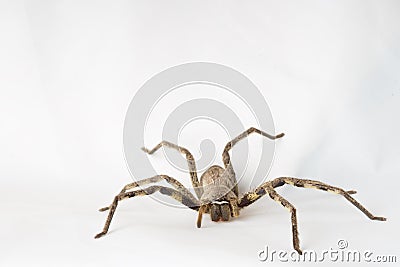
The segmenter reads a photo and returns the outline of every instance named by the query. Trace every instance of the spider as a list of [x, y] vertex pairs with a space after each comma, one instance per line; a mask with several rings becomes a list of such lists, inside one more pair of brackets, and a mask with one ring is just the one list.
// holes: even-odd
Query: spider
[[[341, 195], [365, 214], [371, 220], [385, 221], [387, 218], [375, 216], [352, 197], [351, 195], [357, 192], [353, 190], [347, 191], [341, 188], [333, 186], [314, 180], [302, 179], [290, 177], [280, 177], [263, 183], [255, 189], [240, 196], [236, 180], [229, 153], [234, 145], [251, 134], [256, 133], [273, 140], [283, 137], [284, 133], [273, 136], [256, 128], [251, 127], [227, 143], [222, 154], [222, 157], [225, 168], [215, 165], [208, 168], [198, 181], [195, 161], [193, 156], [187, 149], [166, 141], [162, 141], [152, 149], [142, 148], [147, 154], [152, 154], [162, 147], [168, 147], [176, 150], [185, 155], [187, 160], [192, 184], [194, 188], [197, 198], [176, 179], [166, 175], [159, 175], [128, 184], [124, 186], [120, 193], [116, 195], [111, 205], [100, 209], [99, 211], [103, 211], [110, 210], [102, 232], [96, 235], [95, 238], [99, 238], [107, 233], [112, 219], [118, 204], [122, 200], [138, 196], [150, 195], [156, 192], [169, 196], [191, 209], [198, 212], [197, 223], [197, 227], [201, 228], [202, 216], [205, 212], [210, 215], [212, 221], [229, 221], [231, 217], [238, 217], [241, 209], [250, 205], [265, 195], [267, 195], [274, 200], [289, 210], [291, 214], [292, 232], [292, 240], [294, 249], [300, 254], [302, 254], [299, 243], [297, 222], [296, 209], [292, 204], [275, 191], [275, 188], [288, 184], [296, 187], [313, 188], [325, 191], [336, 193]], [[164, 180], [175, 188], [156, 185], [150, 186], [144, 189], [130, 190], [147, 184], [160, 182]]]

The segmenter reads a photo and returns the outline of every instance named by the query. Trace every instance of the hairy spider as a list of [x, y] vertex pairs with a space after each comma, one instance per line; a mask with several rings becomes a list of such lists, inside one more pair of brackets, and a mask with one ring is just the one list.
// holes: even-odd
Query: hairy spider
[[[283, 133], [274, 136], [252, 127], [247, 130], [226, 144], [222, 156], [225, 168], [215, 165], [208, 168], [198, 181], [195, 161], [192, 155], [187, 149], [166, 141], [163, 141], [151, 150], [142, 148], [147, 154], [152, 154], [160, 148], [164, 146], [177, 150], [186, 156], [190, 173], [191, 181], [195, 191], [197, 198], [177, 180], [167, 175], [159, 175], [128, 184], [122, 190], [114, 199], [111, 205], [100, 209], [100, 211], [110, 210], [102, 232], [96, 235], [95, 238], [99, 238], [107, 233], [115, 211], [119, 201], [137, 196], [149, 195], [159, 191], [162, 194], [167, 195], [193, 210], [198, 211], [197, 228], [201, 228], [202, 217], [203, 213], [209, 213], [212, 221], [227, 221], [232, 217], [238, 217], [240, 209], [250, 205], [263, 196], [267, 194], [273, 199], [289, 210], [291, 214], [293, 247], [300, 254], [302, 254], [299, 243], [297, 224], [296, 209], [292, 204], [276, 192], [274, 188], [287, 184], [299, 187], [313, 188], [335, 193], [340, 194], [365, 214], [369, 218], [373, 220], [386, 221], [385, 217], [376, 217], [354, 199], [351, 195], [356, 193], [356, 191], [348, 191], [318, 181], [288, 177], [280, 177], [262, 184], [254, 190], [239, 197], [237, 182], [230, 158], [229, 151], [234, 145], [252, 133], [257, 133], [272, 140], [283, 137]], [[164, 180], [175, 188], [156, 185], [150, 186], [144, 189], [140, 189], [132, 191], [129, 190], [148, 184], [158, 182]]]

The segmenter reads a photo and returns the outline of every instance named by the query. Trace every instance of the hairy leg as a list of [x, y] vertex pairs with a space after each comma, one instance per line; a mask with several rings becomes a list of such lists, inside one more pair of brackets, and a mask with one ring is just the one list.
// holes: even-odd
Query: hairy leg
[[[135, 182], [125, 185], [119, 194], [122, 194], [131, 189], [142, 186], [147, 184], [160, 182], [160, 181], [164, 180], [170, 184], [177, 190], [191, 200], [196, 203], [198, 201], [197, 200], [189, 190], [183, 186], [180, 182], [173, 178], [169, 176], [165, 175], [156, 175], [156, 176], [148, 178]], [[99, 209], [100, 212], [108, 210], [111, 206], [110, 206]]]
[[96, 235], [95, 238], [99, 238], [107, 233], [119, 201], [137, 196], [141, 196], [148, 195], [152, 194], [156, 192], [160, 192], [162, 194], [167, 195], [173, 198], [179, 202], [190, 208], [194, 210], [199, 210], [199, 202], [194, 202], [182, 194], [178, 191], [171, 188], [166, 187], [162, 186], [151, 186], [145, 189], [122, 193], [116, 196], [112, 204], [111, 204], [109, 213], [105, 224], [103, 228], [103, 231]]
[[273, 180], [271, 183], [274, 188], [285, 184], [289, 184], [294, 186], [308, 188], [312, 188], [335, 193], [342, 195], [344, 197], [356, 207], [360, 210], [369, 218], [373, 220], [385, 221], [387, 218], [375, 216], [370, 212], [350, 195], [357, 192], [353, 190], [349, 191], [345, 191], [344, 189], [332, 186], [318, 181], [312, 180], [295, 178], [291, 177], [281, 177]]
[[272, 186], [272, 184], [269, 180], [268, 182], [264, 183], [253, 191], [244, 194], [238, 201], [238, 207], [241, 208], [245, 207], [253, 203], [259, 199], [263, 196], [267, 194], [274, 200], [278, 202], [283, 206], [288, 209], [291, 213], [292, 228], [293, 242], [293, 246], [296, 251], [300, 254], [303, 252], [300, 250], [298, 234], [296, 210], [294, 206], [276, 192]]
[[288, 201], [280, 195], [271, 187], [267, 187], [265, 188], [269, 196], [274, 200], [279, 203], [284, 207], [288, 209], [291, 214], [292, 234], [292, 240], [294, 249], [295, 249], [301, 256], [302, 252], [300, 248], [298, 233], [297, 220], [296, 210], [294, 206]]
[[171, 148], [176, 150], [185, 155], [187, 160], [189, 170], [191, 179], [192, 185], [194, 188], [197, 196], [200, 200], [200, 198], [203, 192], [203, 190], [198, 179], [195, 161], [193, 155], [187, 149], [174, 144], [167, 141], [163, 141], [158, 144], [152, 149], [150, 150], [144, 147], [141, 149], [145, 152], [149, 154], [153, 154], [156, 151], [163, 146]]
[[237, 183], [231, 162], [229, 151], [233, 146], [241, 140], [247, 137], [251, 134], [253, 133], [257, 133], [272, 140], [283, 137], [285, 135], [282, 133], [275, 136], [269, 134], [256, 128], [252, 127], [250, 128], [239, 135], [226, 144], [222, 155], [224, 166], [225, 164], [225, 169], [230, 172], [231, 172], [231, 175], [229, 175], [232, 179], [232, 184], [236, 185], [235, 186], [233, 190], [238, 197], [238, 190]]

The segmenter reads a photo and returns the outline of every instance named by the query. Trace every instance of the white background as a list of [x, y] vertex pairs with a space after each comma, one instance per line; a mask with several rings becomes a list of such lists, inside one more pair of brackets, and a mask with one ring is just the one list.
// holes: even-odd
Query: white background
[[317, 178], [327, 183], [358, 191], [356, 198], [375, 214], [389, 217], [387, 222], [371, 221], [339, 196], [315, 190], [285, 187], [278, 190], [297, 207], [301, 247], [319, 252], [336, 247], [339, 239], [347, 240], [351, 249], [398, 257], [399, 160], [400, 64], [400, 2], [394, 1], [161, 1], [0, 1], [0, 180], [0, 252], [0, 265], [5, 266], [53, 266], [126, 264], [131, 265], [242, 266], [271, 264], [257, 261], [257, 253], [266, 245], [275, 250], [292, 250], [290, 216], [286, 210], [266, 197], [243, 211], [241, 217], [228, 223], [212, 223], [207, 215], [200, 230], [195, 227], [196, 212], [166, 207], [145, 197], [127, 201], [119, 206], [108, 235], [98, 240], [92, 238], [102, 227], [107, 214], [98, 213], [97, 209], [110, 202], [123, 185], [131, 181], [122, 153], [122, 135], [125, 112], [134, 94], [145, 81], [166, 68], [186, 62], [207, 61], [227, 65], [243, 73], [257, 85], [267, 100], [273, 113], [277, 131], [284, 131], [287, 135], [277, 143], [275, 159], [269, 178], [286, 175], [307, 178]]

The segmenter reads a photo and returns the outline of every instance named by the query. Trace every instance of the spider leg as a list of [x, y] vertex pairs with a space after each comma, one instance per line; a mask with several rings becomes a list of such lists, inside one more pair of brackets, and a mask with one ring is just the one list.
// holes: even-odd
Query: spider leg
[[369, 218], [373, 220], [385, 221], [387, 218], [375, 216], [370, 212], [350, 195], [357, 192], [353, 190], [349, 191], [346, 191], [343, 189], [326, 184], [318, 181], [312, 180], [295, 178], [291, 177], [281, 177], [273, 180], [271, 183], [274, 188], [281, 186], [285, 184], [289, 184], [297, 187], [312, 188], [335, 193], [342, 195], [344, 197], [356, 207], [360, 210]]
[[96, 235], [95, 238], [99, 238], [107, 233], [111, 222], [119, 201], [137, 196], [151, 195], [156, 192], [160, 192], [162, 194], [167, 195], [173, 198], [179, 202], [192, 209], [197, 211], [199, 208], [199, 204], [197, 200], [194, 202], [189, 198], [188, 198], [180, 192], [174, 189], [162, 186], [151, 186], [145, 189], [122, 193], [117, 195], [114, 199], [109, 212], [106, 222], [104, 226], [103, 231]]
[[144, 147], [141, 149], [146, 153], [151, 155], [152, 154], [156, 151], [163, 146], [165, 146], [176, 150], [185, 155], [187, 160], [189, 170], [192, 184], [196, 193], [197, 197], [200, 198], [203, 193], [203, 190], [197, 176], [197, 173], [195, 161], [193, 156], [189, 151], [188, 149], [179, 146], [175, 144], [171, 143], [167, 141], [163, 141], [158, 144], [152, 149], [150, 150]]
[[[123, 187], [123, 188], [120, 193], [121, 194], [125, 193], [128, 190], [148, 184], [152, 183], [156, 183], [161, 181], [164, 180], [170, 184], [177, 190], [195, 203], [197, 200], [189, 190], [180, 183], [180, 182], [173, 178], [169, 176], [165, 175], [157, 175], [152, 177], [141, 180], [136, 182], [130, 183]], [[98, 210], [102, 212], [107, 210], [112, 206], [108, 206], [100, 209]]]
[[296, 210], [294, 206], [288, 201], [280, 195], [271, 187], [268, 186], [265, 188], [269, 196], [274, 200], [281, 204], [281, 205], [289, 210], [291, 214], [292, 234], [293, 246], [296, 251], [301, 255], [302, 253], [301, 249], [300, 249], [298, 233], [297, 222]]
[[238, 200], [238, 207], [241, 208], [245, 207], [253, 203], [260, 198], [266, 194], [267, 194], [274, 200], [278, 202], [283, 206], [287, 208], [291, 213], [292, 230], [293, 240], [293, 247], [301, 256], [302, 252], [300, 248], [298, 235], [297, 222], [296, 210], [294, 206], [289, 202], [277, 193], [273, 188], [272, 183], [269, 181], [264, 183], [253, 191], [245, 194]]
[[229, 142], [226, 145], [223, 152], [222, 156], [224, 165], [226, 170], [232, 174], [228, 176], [232, 178], [232, 184], [236, 185], [233, 189], [233, 190], [237, 196], [238, 194], [238, 190], [237, 183], [234, 172], [231, 162], [229, 151], [233, 146], [241, 140], [247, 137], [252, 133], [257, 133], [263, 136], [273, 140], [283, 137], [285, 135], [282, 133], [275, 136], [269, 134], [256, 128], [252, 127], [240, 134]]

